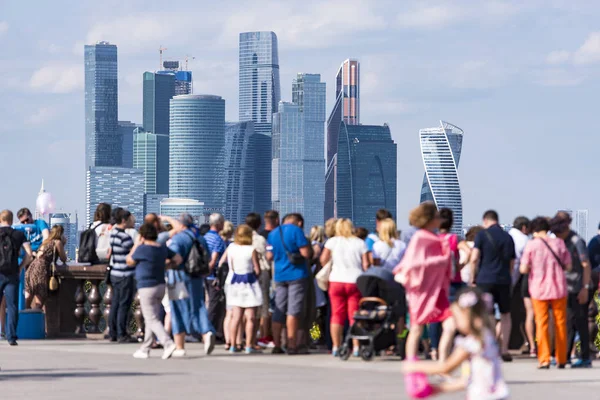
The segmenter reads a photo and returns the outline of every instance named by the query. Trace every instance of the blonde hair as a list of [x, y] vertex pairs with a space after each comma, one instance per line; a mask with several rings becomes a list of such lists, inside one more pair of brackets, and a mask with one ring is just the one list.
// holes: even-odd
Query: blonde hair
[[346, 218], [342, 218], [337, 221], [335, 226], [336, 236], [339, 236], [347, 238], [354, 236], [353, 231], [353, 225], [351, 220]]
[[54, 225], [51, 229], [48, 238], [42, 242], [42, 247], [44, 247], [50, 244], [53, 244], [55, 240], [62, 240], [63, 234], [64, 234], [64, 230], [63, 226], [59, 225]]
[[324, 229], [325, 231], [325, 235], [329, 238], [336, 236], [336, 227], [337, 219], [335, 218], [331, 218], [326, 221]]
[[414, 227], [421, 229], [427, 226], [430, 222], [434, 220], [437, 214], [437, 209], [436, 205], [432, 202], [428, 201], [421, 204], [412, 210], [411, 211], [409, 217], [409, 223]]
[[322, 226], [316, 225], [311, 228], [310, 235], [310, 239], [311, 241], [315, 241], [319, 243], [324, 243], [325, 241], [325, 230]]
[[252, 245], [253, 241], [252, 239], [253, 231], [250, 226], [245, 224], [241, 224], [236, 228], [235, 234], [234, 243], [241, 245]]
[[378, 234], [381, 240], [389, 245], [389, 247], [394, 247], [394, 240], [398, 239], [398, 234], [396, 224], [393, 219], [387, 218], [379, 222]]
[[228, 241], [230, 240], [234, 232], [234, 226], [232, 222], [230, 221], [225, 221], [223, 227], [223, 228], [219, 233], [219, 234], [223, 240]]

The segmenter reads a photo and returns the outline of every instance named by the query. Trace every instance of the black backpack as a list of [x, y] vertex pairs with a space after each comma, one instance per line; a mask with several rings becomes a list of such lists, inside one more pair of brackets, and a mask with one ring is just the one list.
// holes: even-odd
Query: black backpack
[[0, 273], [3, 274], [8, 275], [12, 274], [16, 272], [14, 266], [13, 262], [15, 254], [15, 248], [12, 236], [13, 229], [0, 230]]
[[193, 278], [197, 278], [201, 277], [206, 276], [210, 273], [209, 262], [209, 257], [208, 252], [202, 244], [198, 241], [196, 237], [193, 237], [193, 244], [191, 249], [185, 262], [185, 270], [188, 275]]
[[97, 243], [97, 236], [95, 231], [96, 230], [92, 228], [92, 224], [88, 229], [81, 233], [80, 237], [80, 241], [78, 257], [79, 257], [77, 261], [81, 263], [88, 263], [95, 264], [99, 263], [99, 259], [96, 252]]

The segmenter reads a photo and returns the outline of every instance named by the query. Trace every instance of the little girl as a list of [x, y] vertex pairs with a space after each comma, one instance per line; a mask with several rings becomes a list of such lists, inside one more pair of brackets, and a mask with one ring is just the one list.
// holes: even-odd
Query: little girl
[[436, 393], [444, 393], [467, 389], [467, 400], [498, 400], [507, 399], [509, 395], [509, 390], [502, 376], [501, 361], [494, 334], [494, 327], [488, 310], [489, 306], [480, 291], [475, 288], [466, 288], [459, 292], [456, 302], [452, 304], [451, 308], [458, 330], [465, 336], [456, 338], [454, 351], [444, 363], [409, 362], [404, 365], [404, 372], [415, 376], [420, 373], [429, 375], [440, 374], [448, 374], [460, 367], [462, 363], [468, 360], [470, 364], [468, 380], [464, 378], [457, 381], [446, 382], [433, 386], [426, 384], [417, 391], [409, 394], [417, 398], [424, 398]]

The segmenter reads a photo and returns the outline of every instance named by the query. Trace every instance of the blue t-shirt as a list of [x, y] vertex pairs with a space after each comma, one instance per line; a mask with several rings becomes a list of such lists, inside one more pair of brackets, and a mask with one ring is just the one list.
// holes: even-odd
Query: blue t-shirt
[[[226, 244], [217, 231], [211, 230], [205, 234], [204, 238], [207, 244], [209, 252], [209, 256], [212, 260], [212, 253], [218, 253], [216, 264], [217, 267], [222, 256], [226, 249]], [[214, 268], [210, 275], [206, 278], [209, 280], [215, 279], [215, 272], [216, 268]]]
[[165, 266], [166, 260], [175, 256], [175, 253], [164, 245], [159, 247], [143, 244], [138, 247], [132, 255], [132, 257], [137, 263], [135, 270], [135, 278], [137, 282], [137, 288], [143, 288], [154, 287], [165, 283]]
[[43, 230], [50, 230], [48, 225], [43, 219], [35, 220], [33, 224], [22, 224], [13, 226], [14, 229], [21, 231], [25, 234], [26, 239], [30, 242], [31, 248], [33, 252], [37, 251], [41, 245], [43, 241]]
[[181, 269], [183, 268], [193, 245], [193, 240], [195, 236], [196, 238], [205, 249], [208, 249], [206, 242], [202, 236], [196, 234], [192, 231], [188, 229], [177, 234], [172, 237], [168, 248], [175, 253], [179, 254], [183, 258], [183, 263], [178, 267]]
[[[511, 284], [511, 261], [516, 258], [515, 247], [512, 237], [497, 224], [485, 230], [481, 231], [476, 235], [474, 245], [481, 252], [480, 259], [479, 271], [476, 278], [476, 283], [481, 284]], [[492, 237], [491, 241], [486, 232]]]
[[370, 233], [365, 240], [365, 243], [369, 252], [371, 252], [373, 251], [373, 247], [376, 242], [379, 241], [379, 238], [377, 233]]
[[289, 253], [298, 253], [301, 247], [309, 246], [309, 242], [304, 235], [303, 231], [298, 226], [291, 224], [286, 224], [277, 228], [270, 233], [267, 240], [268, 244], [267, 250], [273, 253], [274, 261], [274, 282], [283, 282], [292, 281], [308, 277], [308, 270], [306, 264], [293, 264], [289, 261], [286, 250], [282, 244], [280, 230], [282, 230], [285, 246]]

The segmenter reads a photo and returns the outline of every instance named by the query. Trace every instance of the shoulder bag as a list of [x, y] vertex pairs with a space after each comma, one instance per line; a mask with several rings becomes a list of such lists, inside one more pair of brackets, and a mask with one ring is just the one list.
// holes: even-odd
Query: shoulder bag
[[58, 290], [59, 286], [59, 282], [55, 275], [56, 273], [56, 245], [57, 244], [53, 243], [53, 253], [51, 267], [51, 276], [49, 282], [49, 286], [48, 286], [50, 291], [54, 291]]
[[543, 239], [539, 238], [544, 244], [552, 254], [563, 270], [566, 270], [566, 267], [562, 261], [558, 256], [547, 242]]
[[283, 248], [286, 253], [288, 259], [292, 264], [297, 265], [306, 264], [306, 258], [299, 253], [291, 253], [288, 249], [285, 243], [282, 226], [281, 226], [277, 229], [279, 229], [280, 236]]
[[492, 236], [487, 229], [483, 230], [483, 231], [494, 249], [494, 251], [498, 254], [502, 261], [507, 262], [506, 258], [503, 252], [501, 252], [499, 248], [497, 246], [495, 241]]

